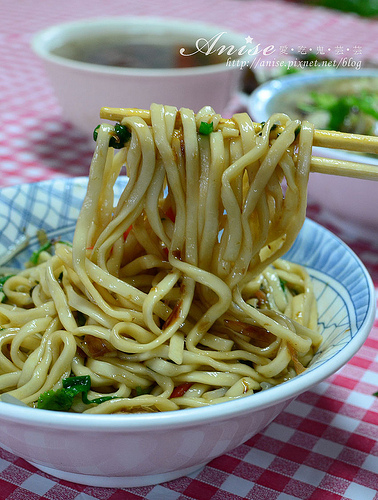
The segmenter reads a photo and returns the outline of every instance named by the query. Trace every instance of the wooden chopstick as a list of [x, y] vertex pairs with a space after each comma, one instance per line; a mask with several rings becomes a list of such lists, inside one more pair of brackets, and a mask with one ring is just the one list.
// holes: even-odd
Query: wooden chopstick
[[345, 150], [365, 153], [378, 154], [378, 136], [372, 136], [355, 134], [325, 130], [318, 130], [316, 129], [314, 133], [314, 139], [313, 143], [315, 146], [336, 149], [341, 149]]
[[311, 156], [310, 171], [319, 173], [349, 177], [370, 180], [378, 181], [378, 167], [377, 165], [333, 159], [329, 158], [317, 157]]
[[[371, 136], [316, 129], [314, 133], [313, 146], [334, 149], [341, 149], [355, 152], [373, 154], [378, 155], [378, 136]], [[378, 180], [378, 166], [363, 163], [346, 161], [311, 156], [311, 171], [320, 173], [372, 180]], [[100, 113], [100, 118], [115, 121], [120, 121], [126, 117], [139, 117], [146, 121], [146, 123], [151, 124], [150, 111], [134, 108], [116, 108], [102, 107]], [[235, 129], [237, 124], [231, 119], [221, 118], [218, 126], [221, 128]], [[253, 123], [254, 127], [258, 133], [261, 129], [261, 123]], [[180, 114], [178, 113], [176, 119], [176, 125], [178, 128], [181, 124]]]

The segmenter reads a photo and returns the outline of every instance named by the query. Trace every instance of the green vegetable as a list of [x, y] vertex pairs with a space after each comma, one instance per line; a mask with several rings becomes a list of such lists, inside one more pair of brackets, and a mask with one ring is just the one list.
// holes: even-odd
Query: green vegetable
[[364, 113], [371, 116], [377, 120], [378, 120], [378, 107], [377, 96], [366, 92], [365, 92], [358, 96], [349, 96], [349, 101], [350, 105], [358, 108]]
[[93, 132], [93, 137], [94, 141], [97, 141], [98, 133], [99, 127], [100, 129], [100, 124], [96, 126]]
[[8, 279], [14, 275], [9, 275], [7, 276], [0, 277], [0, 303], [5, 301], [6, 300], [6, 296], [4, 292], [3, 291], [3, 286], [4, 284], [7, 280]]
[[107, 396], [96, 398], [90, 401], [87, 396], [91, 386], [91, 380], [89, 375], [85, 376], [75, 376], [66, 378], [62, 381], [63, 387], [56, 391], [50, 390], [41, 394], [38, 399], [37, 408], [42, 409], [46, 409], [56, 411], [69, 411], [73, 403], [75, 396], [81, 393], [83, 404], [98, 404], [115, 398], [112, 396]]
[[213, 122], [210, 123], [204, 122], [201, 121], [199, 128], [199, 133], [203, 135], [209, 135], [213, 130]]
[[56, 411], [69, 411], [73, 403], [74, 395], [64, 389], [60, 389], [56, 391], [52, 390], [43, 393], [39, 396], [37, 404], [37, 408], [42, 409], [46, 409]]
[[287, 283], [287, 281], [281, 278], [279, 278], [280, 284], [283, 291], [285, 291], [285, 287]]
[[33, 253], [29, 260], [30, 263], [35, 266], [38, 264], [39, 257], [40, 255], [43, 251], [48, 251], [51, 247], [53, 242], [49, 241], [42, 245], [37, 251], [33, 252]]
[[372, 117], [378, 121], [377, 96], [367, 92], [363, 92], [358, 95], [345, 95], [339, 97], [333, 94], [312, 92], [310, 95], [313, 103], [301, 105], [298, 107], [305, 112], [310, 113], [319, 110], [324, 110], [328, 112], [330, 117], [327, 126], [328, 129], [333, 130], [342, 130], [344, 124], [349, 115], [355, 114], [359, 112]]
[[135, 388], [136, 396], [146, 395], [144, 394], [149, 394], [151, 390], [151, 387], [143, 388], [139, 386], [138, 386]]
[[286, 75], [295, 74], [300, 72], [301, 70], [300, 68], [292, 67], [288, 68], [287, 66], [285, 69], [284, 67], [283, 74]]
[[[114, 134], [111, 135], [109, 142], [109, 146], [115, 149], [120, 149], [124, 147], [126, 143], [130, 140], [131, 136], [129, 129], [125, 126], [118, 123], [114, 127]], [[98, 130], [100, 126], [99, 124], [94, 130], [93, 134], [93, 138], [96, 142], [98, 135]]]
[[86, 317], [81, 311], [77, 311], [77, 321], [79, 326], [84, 326], [86, 323], [87, 318]]
[[330, 119], [327, 127], [331, 130], [340, 130], [344, 122], [350, 111], [350, 107], [344, 99], [340, 99], [329, 109], [330, 113]]

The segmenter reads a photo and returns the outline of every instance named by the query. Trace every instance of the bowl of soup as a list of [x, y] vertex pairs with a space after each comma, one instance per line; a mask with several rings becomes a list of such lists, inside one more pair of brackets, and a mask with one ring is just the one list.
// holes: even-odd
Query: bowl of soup
[[[286, 76], [269, 81], [258, 87], [251, 95], [248, 102], [249, 112], [255, 121], [265, 121], [272, 113], [281, 112], [288, 114], [291, 118], [311, 121], [317, 129], [326, 129], [365, 135], [378, 135], [378, 69], [347, 69], [345, 70], [312, 70]], [[378, 183], [374, 181], [311, 173], [309, 185], [309, 201], [318, 203], [337, 217], [350, 222], [357, 227], [378, 228]], [[347, 161], [376, 165], [378, 170], [378, 156], [351, 152], [337, 149], [313, 148], [313, 155]]]
[[64, 117], [86, 133], [91, 133], [99, 121], [99, 109], [105, 101], [110, 107], [130, 107], [148, 109], [153, 102], [194, 109], [195, 113], [206, 104], [223, 113], [237, 88], [242, 71], [253, 51], [252, 45], [245, 45], [245, 37], [226, 28], [199, 22], [151, 17], [119, 17], [103, 19], [91, 19], [66, 23], [49, 27], [35, 35], [32, 42], [32, 48], [43, 60]]

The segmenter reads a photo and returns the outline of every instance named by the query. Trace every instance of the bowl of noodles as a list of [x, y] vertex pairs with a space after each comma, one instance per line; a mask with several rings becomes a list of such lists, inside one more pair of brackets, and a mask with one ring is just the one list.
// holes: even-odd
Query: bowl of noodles
[[[355, 354], [368, 336], [375, 314], [374, 287], [366, 269], [354, 253], [336, 236], [305, 217], [307, 183], [313, 132], [313, 126], [276, 113], [265, 124], [254, 124], [246, 113], [225, 120], [208, 106], [195, 115], [190, 109], [153, 104], [150, 110], [111, 110], [117, 124], [102, 123], [97, 130], [95, 150], [88, 178], [61, 179], [3, 188], [0, 199], [0, 445], [43, 471], [66, 480], [95, 486], [127, 487], [157, 484], [189, 474], [249, 439], [271, 422], [294, 398], [337, 371]], [[108, 109], [101, 114], [110, 119]]]
[[246, 44], [244, 36], [225, 27], [213, 25], [205, 22], [144, 16], [118, 16], [105, 18], [93, 18], [54, 25], [35, 34], [32, 43], [33, 50], [42, 60], [65, 118], [89, 136], [98, 122], [98, 112], [103, 103], [115, 107], [149, 108], [152, 102], [165, 103], [180, 107], [185, 106], [197, 111], [205, 105], [210, 105], [222, 113], [237, 90], [241, 73], [239, 65], [250, 59], [254, 47]]
[[[264, 120], [275, 112], [286, 112], [291, 118], [308, 119], [319, 129], [328, 129], [357, 134], [378, 135], [378, 69], [351, 69], [323, 70], [319, 69], [306, 71], [272, 80], [258, 87], [249, 98], [248, 109], [254, 119], [258, 121]], [[309, 185], [309, 194], [311, 201], [319, 203], [335, 215], [362, 227], [378, 228], [378, 184], [365, 180], [349, 179], [337, 176], [328, 176], [326, 180], [320, 174], [312, 173]], [[376, 156], [354, 153], [337, 149], [314, 148], [314, 155], [349, 161], [378, 165]]]

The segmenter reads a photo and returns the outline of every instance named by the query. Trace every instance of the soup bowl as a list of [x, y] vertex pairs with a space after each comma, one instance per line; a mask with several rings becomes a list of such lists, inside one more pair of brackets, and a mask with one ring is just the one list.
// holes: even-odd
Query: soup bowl
[[[297, 108], [298, 103], [309, 104], [311, 92], [325, 92], [336, 95], [344, 87], [346, 92], [351, 96], [358, 93], [361, 85], [378, 93], [378, 69], [355, 69], [325, 70], [319, 69], [286, 76], [269, 81], [256, 89], [248, 99], [248, 110], [253, 119], [259, 122], [264, 121], [275, 112], [282, 112], [287, 114], [292, 118], [309, 119], [314, 122], [317, 128], [324, 128], [324, 113], [319, 113], [308, 116], [307, 112], [300, 112]], [[309, 188], [309, 198], [311, 202], [318, 203], [337, 217], [348, 220], [358, 229], [367, 228], [368, 232], [371, 228], [378, 229], [378, 183], [366, 180], [312, 173], [310, 177]], [[378, 157], [355, 154], [351, 152], [336, 149], [314, 148], [313, 152], [314, 156], [331, 157], [339, 160], [366, 163], [378, 166]], [[376, 130], [369, 133], [378, 135], [378, 124]]]
[[[355, 254], [336, 236], [308, 219], [286, 258], [306, 266], [313, 282], [319, 313], [319, 329], [323, 337], [322, 343], [310, 365], [302, 374], [278, 386], [238, 399], [205, 407], [158, 413], [101, 415], [69, 413], [31, 408], [0, 401], [0, 446], [29, 462], [41, 470], [63, 479], [89, 485], [111, 487], [133, 487], [160, 483], [193, 473], [210, 461], [243, 443], [267, 426], [294, 398], [337, 371], [356, 353], [369, 334], [375, 315], [375, 300], [373, 284], [364, 266]], [[28, 236], [28, 246], [13, 257], [8, 264], [19, 268], [39, 246], [36, 231], [42, 228], [50, 238], [59, 236], [66, 240], [71, 238], [86, 189], [87, 179], [77, 178], [20, 185], [1, 189], [0, 201], [0, 257], [13, 249], [12, 245]], [[120, 194], [122, 180], [116, 184]]]
[[245, 46], [245, 39], [243, 35], [218, 26], [193, 21], [150, 17], [116, 17], [118, 18], [91, 19], [60, 24], [37, 33], [31, 43], [35, 52], [43, 60], [65, 118], [73, 123], [85, 133], [91, 133], [99, 120], [98, 111], [104, 101], [111, 107], [132, 107], [149, 109], [152, 102], [164, 103], [178, 107], [187, 107], [196, 111], [206, 105], [210, 105], [219, 112], [223, 112], [237, 88], [241, 73], [239, 64], [251, 58], [252, 45]]

